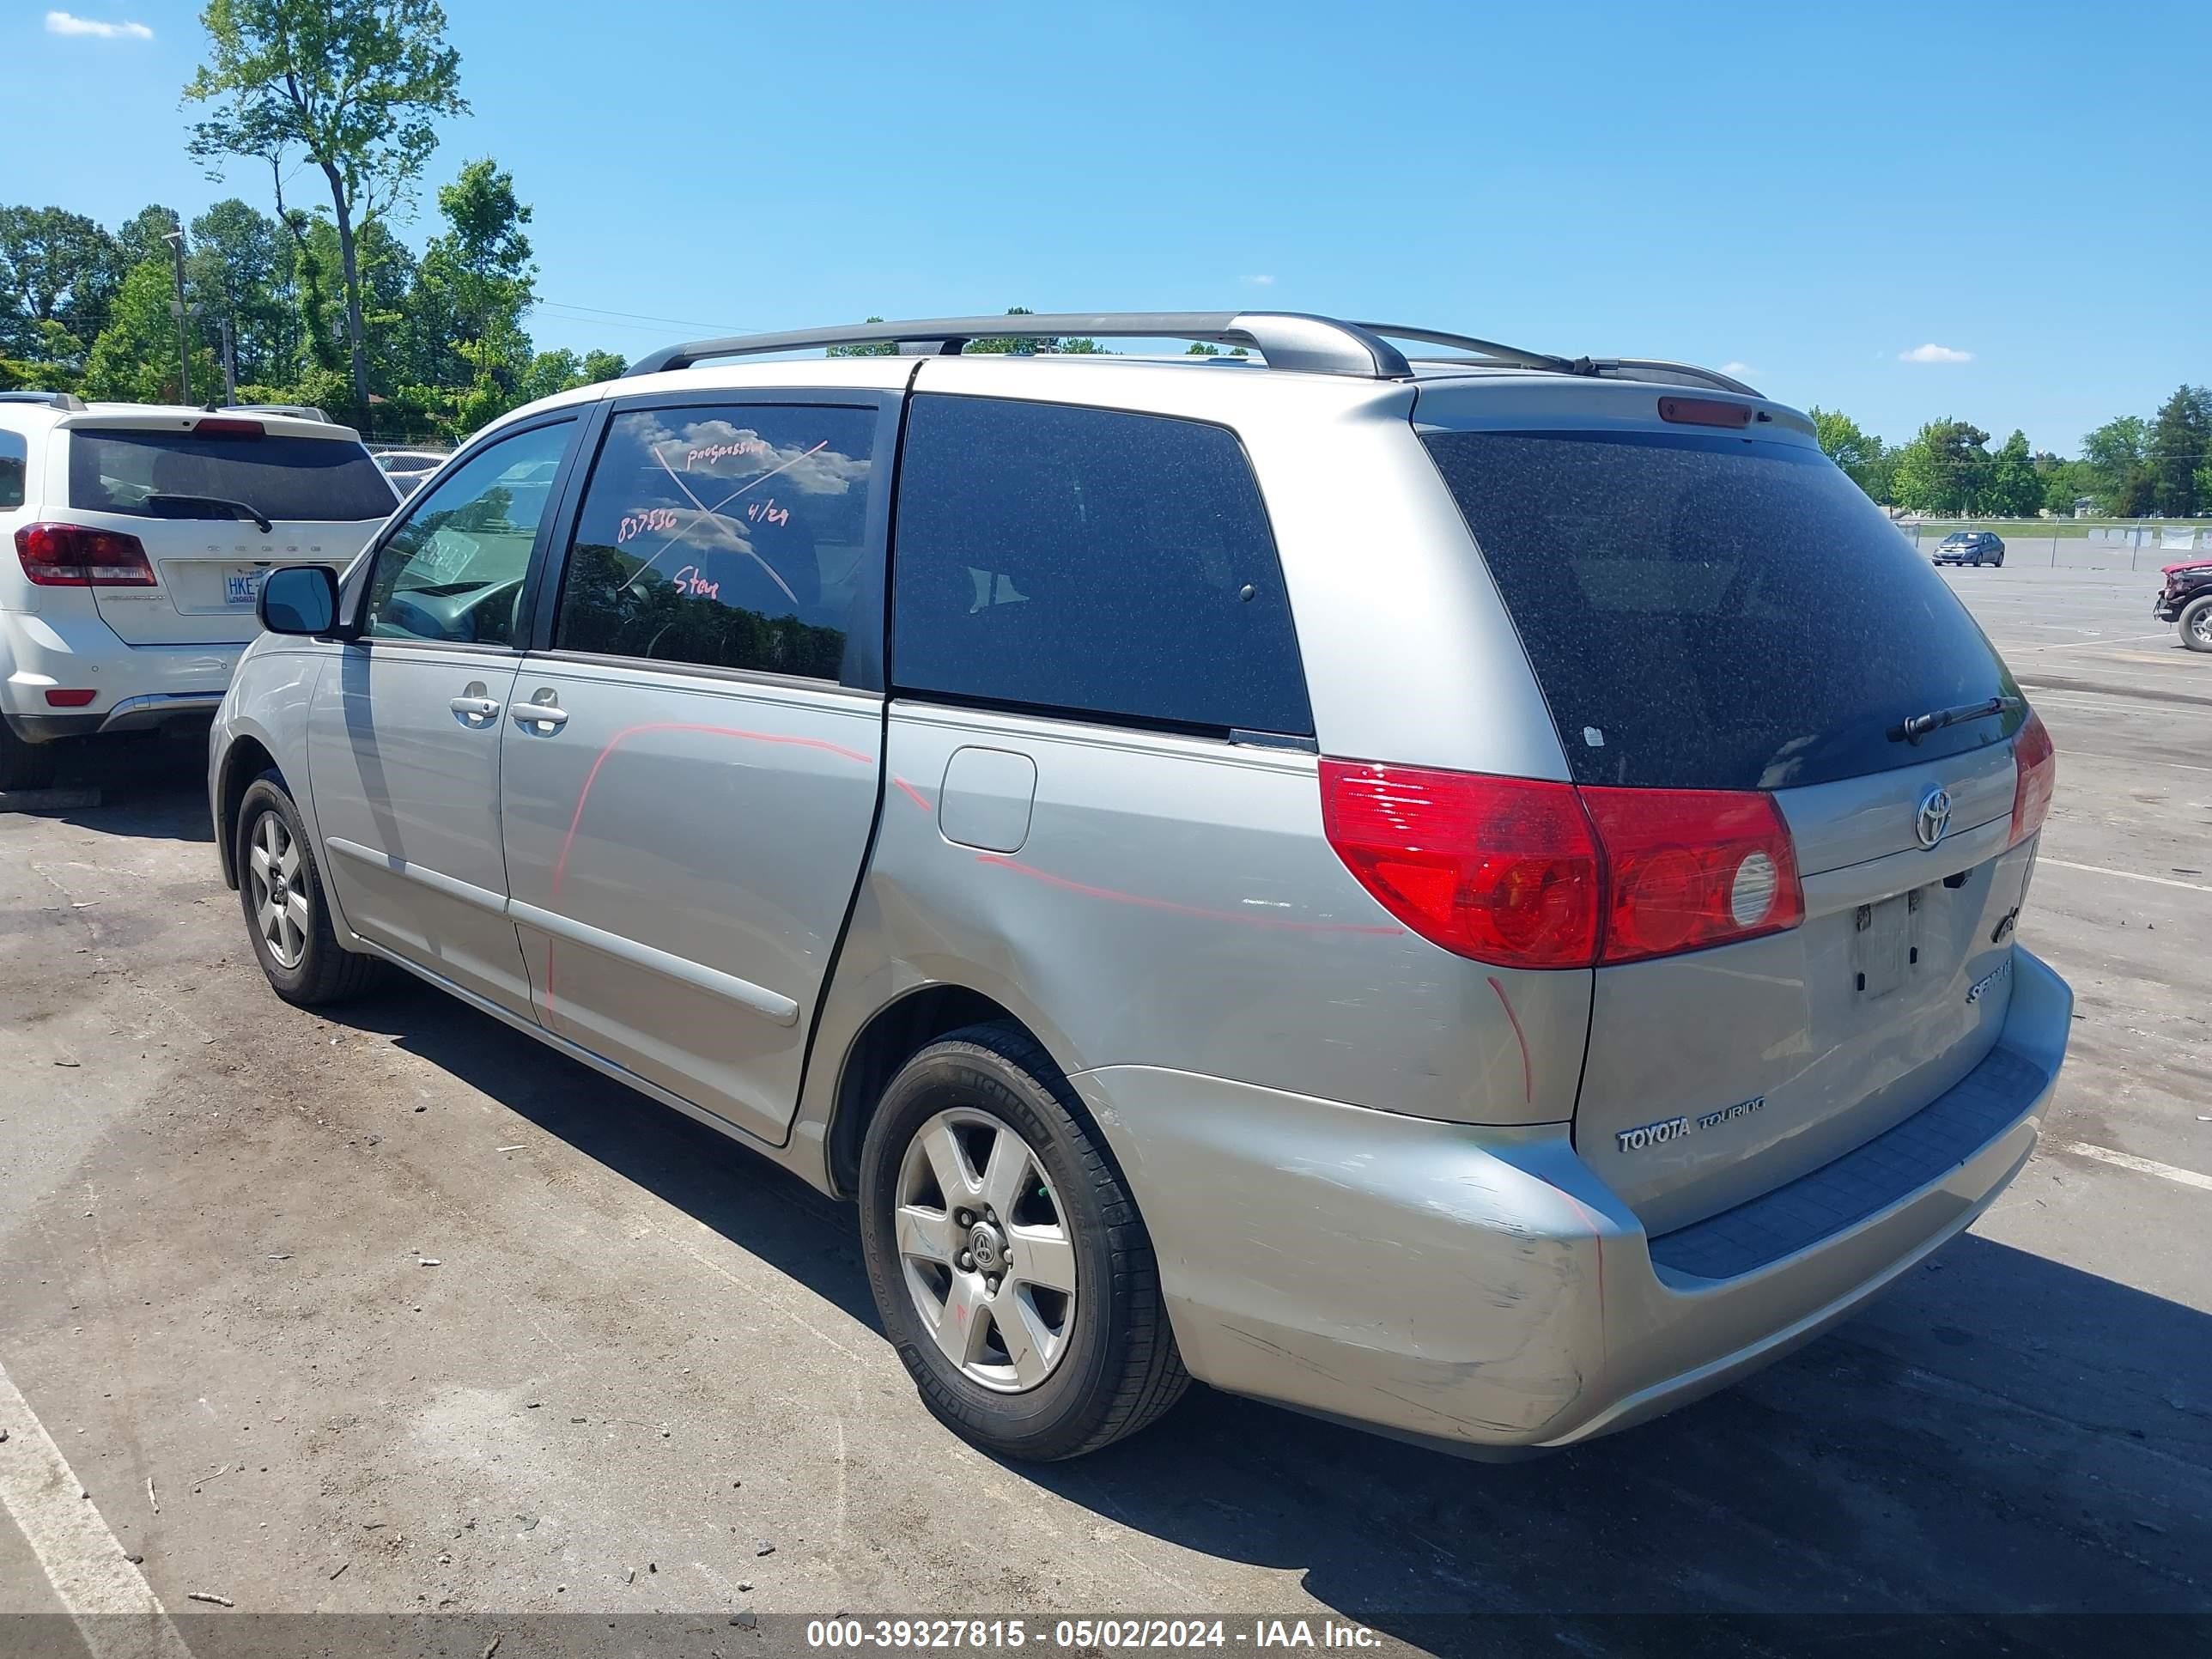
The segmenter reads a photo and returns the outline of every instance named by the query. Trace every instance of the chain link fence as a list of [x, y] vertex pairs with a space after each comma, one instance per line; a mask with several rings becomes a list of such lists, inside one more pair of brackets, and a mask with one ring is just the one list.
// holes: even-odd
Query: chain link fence
[[1911, 540], [1917, 551], [1930, 558], [1944, 537], [1959, 531], [1992, 532], [2004, 542], [2006, 563], [2073, 568], [2155, 572], [2164, 565], [2199, 558], [2212, 559], [2212, 526], [2187, 523], [2101, 523], [2069, 520], [2013, 522], [1953, 520], [1898, 521], [1899, 532]]

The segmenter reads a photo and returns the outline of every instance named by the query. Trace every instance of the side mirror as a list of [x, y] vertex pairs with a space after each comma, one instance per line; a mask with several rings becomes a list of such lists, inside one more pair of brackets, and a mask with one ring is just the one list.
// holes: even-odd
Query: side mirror
[[262, 628], [282, 635], [327, 636], [337, 631], [338, 592], [336, 576], [328, 568], [318, 565], [286, 567], [271, 571], [261, 584], [256, 605]]

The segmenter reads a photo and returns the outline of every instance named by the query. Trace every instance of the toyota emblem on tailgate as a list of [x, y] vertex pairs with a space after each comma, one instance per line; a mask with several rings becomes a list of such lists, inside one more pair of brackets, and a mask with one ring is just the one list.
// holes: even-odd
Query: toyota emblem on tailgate
[[1952, 808], [1951, 801], [1947, 790], [1939, 785], [1930, 789], [1920, 802], [1915, 827], [1917, 839], [1922, 848], [1932, 849], [1942, 841], [1948, 830]]

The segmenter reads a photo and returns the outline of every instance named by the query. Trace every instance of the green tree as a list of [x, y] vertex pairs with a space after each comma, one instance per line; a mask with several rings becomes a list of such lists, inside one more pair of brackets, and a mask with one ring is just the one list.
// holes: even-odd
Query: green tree
[[1880, 437], [1864, 431], [1848, 415], [1814, 405], [1807, 411], [1814, 422], [1816, 440], [1825, 453], [1871, 496], [1881, 500], [1873, 483], [1878, 476], [1881, 483], [1887, 484], [1887, 470], [1878, 467], [1887, 451]]
[[[863, 344], [830, 346], [825, 349], [824, 357], [839, 358], [897, 356], [898, 349], [896, 343], [886, 341]], [[872, 314], [863, 320], [870, 325], [885, 320], [880, 315]]]
[[53, 339], [44, 325], [52, 324], [78, 342], [93, 338], [103, 326], [123, 274], [113, 240], [94, 220], [54, 207], [40, 209], [13, 206], [0, 208], [0, 353], [40, 362]]
[[83, 343], [57, 321], [49, 319], [38, 325], [34, 342], [27, 356], [18, 359], [0, 356], [0, 389], [29, 388], [49, 391], [76, 391], [80, 386], [88, 353]]
[[173, 257], [167, 234], [182, 228], [182, 219], [175, 210], [155, 203], [144, 207], [118, 228], [113, 239], [124, 270], [127, 271], [151, 260], [172, 261]]
[[515, 391], [516, 406], [562, 392], [618, 378], [628, 366], [619, 355], [598, 349], [580, 356], [572, 350], [562, 349], [537, 354], [519, 380]]
[[212, 338], [226, 319], [230, 323], [237, 378], [243, 382], [264, 382], [283, 379], [296, 368], [300, 329], [292, 305], [293, 258], [277, 222], [234, 197], [216, 203], [191, 223], [187, 289], [199, 313], [203, 330]]
[[282, 181], [289, 155], [299, 149], [322, 172], [330, 192], [338, 243], [355, 407], [365, 416], [369, 400], [368, 355], [357, 242], [362, 228], [409, 198], [436, 143], [432, 121], [468, 110], [459, 92], [459, 55], [445, 40], [447, 17], [435, 0], [209, 0], [200, 19], [210, 38], [210, 57], [184, 91], [187, 100], [210, 105], [213, 112], [195, 125], [191, 150], [218, 172], [225, 156], [254, 157], [270, 166], [283, 217]]
[[[1097, 340], [1089, 337], [1002, 336], [982, 337], [969, 341], [965, 349], [966, 352], [981, 354], [1090, 355], [1104, 353], [1105, 349]], [[1008, 307], [1006, 316], [1028, 316], [1036, 314], [1028, 307]]]
[[2179, 388], [2160, 408], [2151, 424], [2146, 459], [2151, 477], [2154, 510], [2169, 516], [2189, 517], [2212, 507], [2212, 499], [2201, 495], [2197, 480], [2197, 471], [2212, 455], [2212, 389], [2184, 386]]
[[2150, 510], [2154, 490], [2148, 461], [2149, 437], [2148, 424], [2136, 416], [2119, 416], [2087, 434], [2082, 441], [2082, 459], [2096, 482], [2095, 493], [2104, 511], [2118, 516], [2138, 516]]
[[2003, 517], [2033, 517], [2044, 503], [2045, 489], [2024, 431], [2015, 428], [1992, 459], [1984, 490], [1980, 510]]
[[522, 318], [534, 299], [535, 265], [524, 229], [532, 213], [515, 195], [513, 177], [488, 158], [465, 164], [455, 181], [438, 191], [438, 204], [448, 228], [428, 246], [418, 267], [418, 283], [432, 310], [446, 319], [453, 347], [472, 380], [496, 382], [510, 391], [531, 362]]
[[2083, 461], [2062, 459], [2051, 454], [2037, 457], [2039, 474], [2043, 493], [2042, 506], [2055, 516], [2071, 516], [2076, 501], [2084, 497], [2095, 498], [2098, 483], [2091, 468]]
[[[112, 307], [108, 323], [93, 343], [82, 390], [88, 397], [140, 403], [175, 403], [181, 399], [176, 319], [169, 310], [173, 296], [173, 273], [170, 262], [149, 259], [129, 272]], [[222, 386], [213, 354], [202, 344], [192, 352], [191, 373], [196, 394]]]
[[627, 359], [619, 354], [604, 349], [592, 349], [584, 355], [581, 370], [581, 384], [595, 384], [620, 378], [628, 369]]
[[1947, 418], [1925, 423], [1913, 439], [1898, 450], [1889, 486], [1897, 502], [1918, 512], [1972, 512], [1984, 488], [1990, 461], [1985, 447], [1990, 434], [1964, 421]]

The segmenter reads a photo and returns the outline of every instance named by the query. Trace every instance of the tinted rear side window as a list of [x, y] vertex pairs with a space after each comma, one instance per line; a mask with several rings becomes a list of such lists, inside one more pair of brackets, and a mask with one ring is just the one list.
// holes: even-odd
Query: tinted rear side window
[[1943, 729], [1914, 747], [1888, 736], [1907, 716], [2018, 692], [2007, 670], [1951, 591], [1855, 484], [1816, 452], [1794, 445], [1686, 435], [1429, 431], [1423, 439], [1460, 507], [1521, 633], [1577, 781], [1587, 784], [1769, 789], [1819, 783], [1936, 758], [2009, 737], [2024, 717], [2018, 713]]
[[902, 690], [1177, 726], [1310, 735], [1313, 726], [1279, 566], [1256, 484], [1238, 440], [1223, 428], [1178, 419], [1042, 404], [924, 395], [913, 399], [899, 475], [892, 678]]
[[398, 504], [394, 493], [365, 449], [350, 441], [267, 434], [255, 436], [80, 428], [71, 430], [69, 440], [70, 506], [145, 518], [203, 519], [224, 517], [221, 511], [180, 498], [205, 497], [246, 503], [271, 520], [332, 521], [382, 520]]
[[856, 625], [880, 634], [880, 554], [868, 544], [867, 514], [878, 412], [861, 408], [737, 404], [626, 411], [613, 417], [580, 508], [555, 632], [556, 648], [837, 681]]
[[8, 510], [21, 507], [26, 500], [26, 478], [28, 454], [27, 443], [24, 437], [13, 432], [0, 431], [0, 510]]

